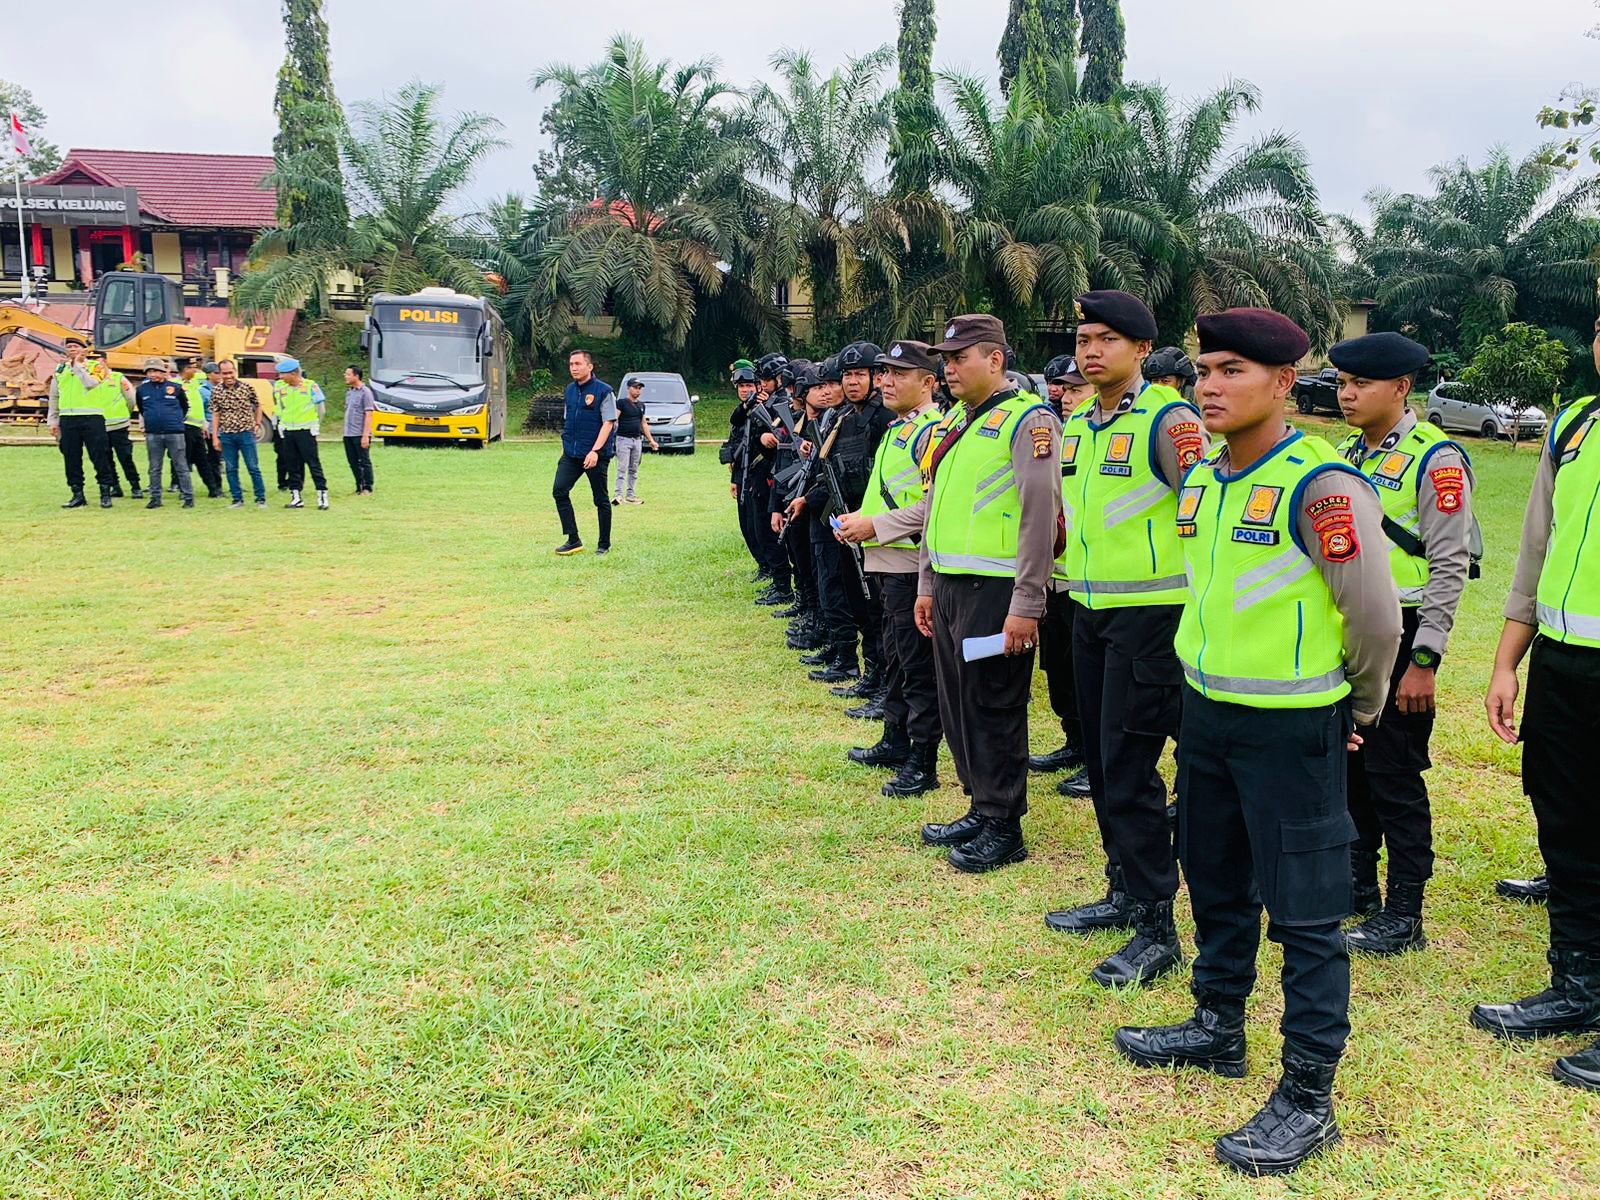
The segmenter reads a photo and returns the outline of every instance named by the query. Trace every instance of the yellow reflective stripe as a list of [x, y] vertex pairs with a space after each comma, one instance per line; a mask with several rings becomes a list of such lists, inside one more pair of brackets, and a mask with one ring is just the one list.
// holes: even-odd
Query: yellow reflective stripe
[[1202, 672], [1196, 667], [1184, 661], [1183, 666], [1187, 678], [1203, 692], [1224, 692], [1242, 695], [1285, 696], [1316, 694], [1338, 687], [1347, 677], [1342, 666], [1317, 677], [1287, 680], [1214, 675]]

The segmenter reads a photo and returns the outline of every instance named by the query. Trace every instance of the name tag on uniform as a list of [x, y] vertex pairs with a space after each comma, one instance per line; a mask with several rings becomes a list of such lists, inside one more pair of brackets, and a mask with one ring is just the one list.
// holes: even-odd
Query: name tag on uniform
[[1193, 523], [1179, 523], [1176, 527], [1177, 536], [1181, 538], [1191, 538], [1197, 536], [1197, 526]]
[[1250, 528], [1241, 526], [1233, 529], [1231, 538], [1232, 542], [1266, 546], [1279, 544], [1280, 537], [1279, 532], [1275, 529]]

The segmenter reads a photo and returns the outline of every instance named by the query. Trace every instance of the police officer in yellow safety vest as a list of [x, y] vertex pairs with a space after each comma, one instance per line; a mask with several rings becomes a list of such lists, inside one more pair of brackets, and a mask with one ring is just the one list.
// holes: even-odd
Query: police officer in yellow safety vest
[[876, 746], [850, 750], [850, 760], [869, 766], [898, 767], [898, 772], [881, 789], [885, 796], [917, 796], [938, 787], [936, 763], [941, 731], [933, 647], [915, 626], [919, 552], [926, 510], [921, 464], [941, 415], [934, 402], [934, 360], [925, 342], [896, 340], [879, 359], [882, 401], [894, 418], [879, 442], [860, 511], [839, 517], [838, 537], [864, 545], [866, 571], [877, 580], [882, 599], [882, 634], [885, 683], [883, 736]]
[[277, 364], [277, 378], [272, 385], [274, 407], [273, 421], [280, 436], [279, 451], [287, 460], [288, 482], [291, 498], [285, 507], [295, 509], [305, 507], [301, 495], [305, 473], [308, 467], [317, 493], [317, 508], [324, 510], [329, 508], [327, 485], [320, 460], [316, 438], [319, 424], [325, 413], [325, 399], [320, 385], [303, 377], [299, 361], [285, 358]]
[[1348, 852], [1355, 833], [1346, 802], [1347, 748], [1380, 717], [1402, 628], [1376, 489], [1326, 443], [1289, 428], [1283, 408], [1310, 338], [1287, 317], [1263, 309], [1236, 309], [1198, 318], [1197, 402], [1210, 435], [1226, 439], [1188, 473], [1175, 512], [1189, 590], [1175, 645], [1188, 684], [1178, 745], [1179, 847], [1195, 918], [1194, 1016], [1179, 1025], [1120, 1029], [1116, 1046], [1139, 1065], [1196, 1067], [1234, 1078], [1245, 1075], [1244, 1008], [1255, 981], [1263, 903], [1269, 938], [1283, 946], [1282, 1078], [1265, 1108], [1214, 1146], [1219, 1159], [1248, 1174], [1283, 1173], [1339, 1137], [1330, 1091], [1348, 1034], [1349, 958], [1339, 928], [1352, 903]]
[[[918, 630], [933, 639], [941, 721], [960, 780], [971, 796], [971, 810], [953, 822], [923, 826], [924, 843], [950, 848], [948, 863], [957, 870], [978, 873], [1021, 861], [1027, 856], [1020, 823], [1025, 812], [1028, 765], [1027, 716], [1034, 656], [1061, 509], [1059, 418], [1044, 399], [1019, 389], [1007, 379], [1005, 329], [996, 317], [980, 314], [955, 317], [946, 328], [944, 341], [931, 348], [943, 356], [946, 383], [967, 414], [964, 424], [950, 426], [928, 457], [927, 512], [922, 544], [915, 617]], [[1001, 638], [1001, 652], [966, 660], [963, 650], [966, 639]]]
[[89, 372], [101, 382], [93, 394], [104, 414], [112, 473], [112, 498], [120, 498], [124, 495], [117, 478], [116, 469], [118, 465], [131, 486], [131, 499], [143, 499], [144, 495], [131, 441], [130, 428], [135, 389], [127, 377], [108, 368], [99, 354], [91, 354], [88, 365]]
[[[185, 360], [180, 370], [179, 380], [186, 397], [185, 428], [185, 451], [191, 469], [197, 473], [206, 487], [208, 498], [221, 498], [220, 462], [207, 434], [210, 424], [210, 396], [211, 384], [199, 358], [192, 357]], [[171, 486], [176, 487], [175, 474]]]
[[1061, 466], [1066, 530], [1065, 549], [1053, 573], [1067, 588], [1072, 607], [1072, 658], [1091, 791], [1106, 861], [1106, 897], [1045, 916], [1052, 929], [1082, 934], [1108, 929], [1132, 930], [1133, 938], [1091, 970], [1091, 978], [1104, 987], [1141, 986], [1183, 965], [1172, 907], [1179, 881], [1167, 809], [1167, 786], [1156, 768], [1166, 743], [1178, 730], [1183, 679], [1173, 645], [1187, 590], [1175, 514], [1184, 474], [1199, 460], [1207, 444], [1199, 412], [1171, 387], [1147, 383], [1140, 370], [1158, 332], [1155, 318], [1143, 301], [1122, 291], [1095, 291], [1077, 299], [1076, 363], [1097, 393], [1071, 413], [1064, 423]]
[[82, 338], [70, 337], [64, 340], [65, 361], [52, 373], [47, 393], [47, 425], [63, 456], [70, 498], [62, 507], [68, 509], [85, 507], [83, 457], [87, 451], [99, 488], [101, 508], [111, 508], [115, 480], [105, 430], [105, 415], [98, 399], [91, 394], [100, 384], [85, 362], [86, 344]]
[[[1423, 773], [1430, 767], [1429, 748], [1435, 712], [1435, 678], [1471, 568], [1473, 474], [1467, 453], [1434, 425], [1419, 420], [1407, 404], [1417, 373], [1430, 362], [1427, 348], [1397, 333], [1382, 332], [1338, 343], [1327, 354], [1338, 373], [1340, 407], [1354, 431], [1339, 447], [1341, 455], [1376, 484], [1385, 515], [1388, 556], [1402, 605], [1403, 634], [1382, 719], [1349, 760], [1349, 805], [1358, 836], [1352, 849], [1353, 907], [1362, 922], [1345, 934], [1349, 949], [1388, 956], [1425, 946], [1422, 917], [1423, 892], [1434, 867], [1429, 800]], [[1387, 844], [1387, 897], [1379, 891], [1378, 853]]]
[[[1552, 421], [1537, 467], [1486, 705], [1490, 727], [1507, 744], [1519, 740], [1515, 712], [1518, 667], [1531, 648], [1526, 709], [1521, 724], [1523, 785], [1531, 803], [1548, 876], [1551, 987], [1510, 1004], [1480, 1004], [1472, 1012], [1472, 1023], [1501, 1037], [1522, 1038], [1600, 1029], [1600, 805], [1597, 801], [1593, 751], [1600, 736], [1600, 399], [1590, 397], [1571, 404]], [[1600, 1046], [1599, 1042], [1555, 1061], [1554, 1074], [1562, 1083], [1600, 1091]], [[1600, 322], [1596, 325], [1595, 362], [1600, 368]]]

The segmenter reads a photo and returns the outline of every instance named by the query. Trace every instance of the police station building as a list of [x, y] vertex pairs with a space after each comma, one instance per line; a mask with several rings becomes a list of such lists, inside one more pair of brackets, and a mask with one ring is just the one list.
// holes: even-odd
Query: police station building
[[242, 271], [249, 248], [260, 231], [275, 224], [276, 194], [260, 184], [273, 165], [271, 156], [174, 153], [73, 148], [56, 171], [21, 186], [22, 232], [19, 241], [17, 192], [11, 187], [0, 188], [0, 297], [20, 294], [25, 245], [32, 276], [46, 296], [90, 289], [99, 275], [133, 262], [182, 282], [187, 302], [200, 305], [225, 303], [229, 287]]

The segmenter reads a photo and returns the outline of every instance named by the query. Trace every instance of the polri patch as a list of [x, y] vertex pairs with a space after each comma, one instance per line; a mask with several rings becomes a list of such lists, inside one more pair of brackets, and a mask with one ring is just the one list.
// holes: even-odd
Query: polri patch
[[1081, 438], [1080, 435], [1063, 436], [1061, 458], [1063, 466], [1074, 465]]
[[1244, 524], [1260, 526], [1272, 525], [1283, 495], [1283, 488], [1279, 486], [1263, 485], [1254, 485], [1245, 503], [1241, 519]]
[[1305, 511], [1307, 516], [1315, 522], [1326, 515], [1342, 511], [1351, 512], [1351, 503], [1349, 495], [1332, 495], [1315, 500], [1308, 504]]
[[1459, 512], [1463, 506], [1465, 486], [1465, 470], [1458, 467], [1438, 467], [1428, 473], [1436, 493], [1436, 507], [1439, 512], [1449, 514]]
[[[1203, 486], [1186, 486], [1181, 489], [1177, 509], [1177, 519], [1180, 523], [1192, 523], [1199, 510], [1204, 491]], [[1180, 536], [1192, 536], [1192, 534]]]
[[1187, 421], [1173, 424], [1167, 429], [1177, 455], [1180, 468], [1186, 470], [1199, 461], [1203, 454], [1204, 442], [1200, 426], [1197, 422]]
[[1376, 470], [1376, 474], [1381, 478], [1392, 480], [1397, 480], [1403, 477], [1407, 469], [1414, 460], [1414, 456], [1403, 452], [1392, 451], [1384, 455]]
[[1233, 529], [1231, 537], [1232, 542], [1264, 546], [1277, 545], [1280, 539], [1279, 531], [1275, 529], [1265, 529], [1240, 526]]
[[1360, 549], [1352, 514], [1347, 512], [1343, 515], [1329, 515], [1317, 527], [1323, 557], [1331, 563], [1341, 563], [1353, 560], [1359, 555]]
[[1130, 433], [1114, 433], [1109, 442], [1105, 461], [1111, 463], [1126, 463], [1130, 461], [1135, 437]]
[[1004, 408], [998, 408], [992, 412], [975, 432], [980, 436], [991, 438], [998, 438], [1000, 429], [1005, 423], [1009, 414]]
[[1029, 428], [1029, 435], [1033, 443], [1032, 458], [1039, 459], [1049, 457], [1054, 449], [1054, 439], [1052, 429], [1048, 426], [1037, 426]]

